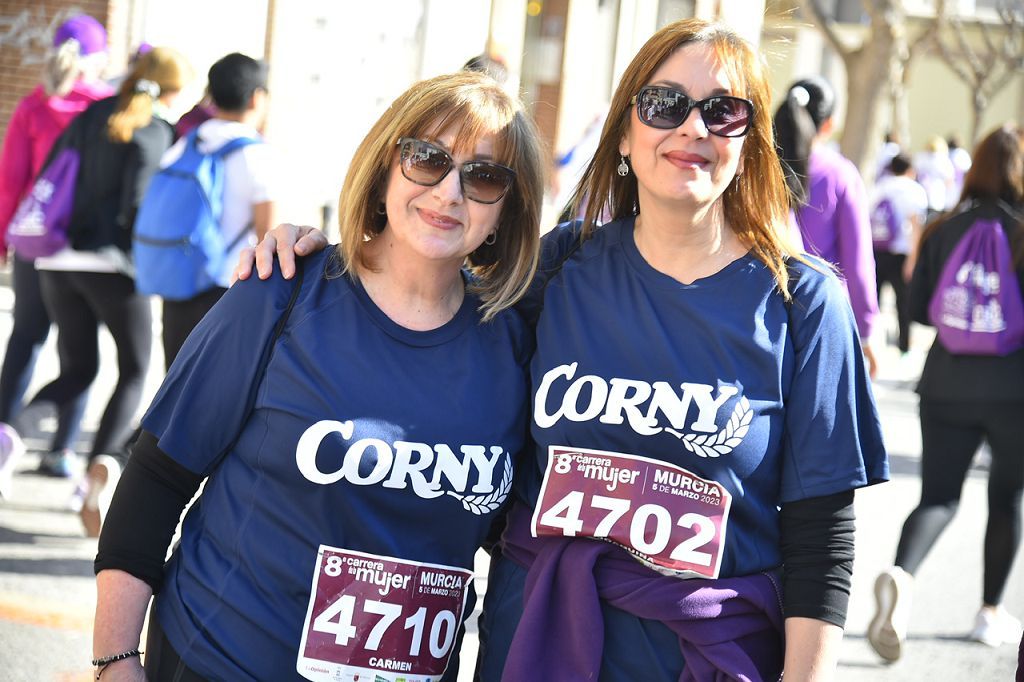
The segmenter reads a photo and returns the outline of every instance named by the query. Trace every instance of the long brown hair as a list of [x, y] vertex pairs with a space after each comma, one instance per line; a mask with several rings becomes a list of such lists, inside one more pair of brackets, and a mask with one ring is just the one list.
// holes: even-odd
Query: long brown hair
[[[992, 131], [979, 142], [972, 155], [972, 164], [965, 176], [959, 204], [953, 211], [945, 213], [929, 225], [922, 234], [921, 240], [929, 238], [936, 229], [972, 201], [1003, 202], [1019, 217], [1024, 206], [1024, 131], [1018, 125], [1006, 124]], [[1010, 238], [1015, 242], [1014, 261], [1016, 268], [1024, 267], [1024, 235], [1014, 233]]]
[[[116, 107], [108, 121], [108, 135], [112, 142], [126, 143], [130, 141], [135, 131], [149, 124], [152, 118], [154, 100], [163, 93], [180, 91], [192, 78], [193, 72], [185, 57], [174, 49], [157, 47], [139, 57], [132, 70], [121, 85]], [[156, 88], [147, 90], [149, 83], [155, 84]], [[140, 84], [140, 80], [150, 82]]]
[[741, 36], [723, 25], [698, 19], [686, 19], [666, 25], [649, 39], [627, 67], [613, 96], [595, 156], [586, 169], [571, 199], [574, 215], [585, 205], [582, 238], [589, 237], [602, 216], [609, 215], [614, 219], [637, 215], [640, 209], [636, 174], [621, 177], [615, 172], [619, 161], [618, 145], [630, 126], [631, 99], [669, 56], [685, 44], [699, 43], [707, 44], [728, 74], [736, 95], [749, 99], [754, 103], [754, 121], [744, 143], [741, 162], [744, 172], [732, 181], [721, 198], [725, 218], [745, 246], [768, 267], [785, 298], [789, 300], [787, 258], [803, 259], [788, 236], [788, 193], [773, 138], [769, 86], [764, 65], [757, 53]]
[[337, 250], [348, 276], [358, 280], [357, 264], [370, 270], [374, 267], [367, 257], [364, 243], [382, 231], [387, 218], [377, 211], [384, 201], [389, 171], [397, 158], [397, 141], [403, 137], [418, 137], [453, 129], [458, 152], [472, 151], [480, 137], [493, 134], [495, 161], [516, 170], [515, 182], [504, 197], [494, 245], [482, 244], [466, 261], [476, 280], [472, 288], [483, 301], [481, 308], [485, 321], [515, 302], [526, 292], [536, 268], [539, 244], [539, 224], [544, 182], [541, 144], [535, 127], [521, 103], [488, 75], [464, 71], [418, 82], [397, 98], [371, 129], [354, 154], [341, 191], [338, 208], [341, 240]]

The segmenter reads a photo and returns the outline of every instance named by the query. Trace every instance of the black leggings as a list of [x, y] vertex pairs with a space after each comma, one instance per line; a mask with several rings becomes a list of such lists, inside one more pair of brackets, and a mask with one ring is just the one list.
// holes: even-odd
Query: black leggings
[[882, 285], [889, 282], [894, 292], [899, 332], [898, 343], [898, 348], [901, 352], [905, 352], [909, 349], [910, 315], [908, 293], [909, 289], [908, 282], [904, 279], [903, 270], [907, 258], [906, 254], [898, 254], [885, 251], [875, 250], [876, 278], [876, 294], [880, 297]]
[[983, 602], [988, 605], [999, 605], [1021, 538], [1021, 502], [1024, 489], [1024, 403], [937, 402], [922, 398], [920, 404], [922, 439], [922, 485], [921, 502], [905, 521], [897, 551], [895, 564], [913, 575], [956, 512], [969, 466], [983, 439], [988, 441], [992, 454], [992, 461], [988, 479], [988, 519], [984, 543]]
[[151, 351], [152, 337], [152, 321], [149, 298], [136, 293], [132, 278], [116, 273], [41, 271], [42, 294], [47, 308], [58, 329], [57, 347], [60, 363], [60, 375], [38, 392], [31, 402], [53, 402], [60, 408], [79, 399], [95, 379], [99, 369], [99, 324], [103, 323], [112, 335], [117, 349], [118, 381], [102, 416], [90, 453], [90, 460], [97, 455], [105, 454], [124, 459], [123, 444], [131, 431], [131, 421], [140, 402]]
[[[12, 259], [12, 283], [15, 296], [12, 319], [13, 324], [0, 372], [0, 422], [9, 423], [17, 417], [22, 407], [22, 402], [32, 377], [38, 353], [49, 333], [51, 322], [42, 298], [39, 274], [32, 263], [15, 255]], [[58, 426], [50, 449], [56, 451], [71, 447], [78, 433], [88, 394], [84, 392], [80, 399], [65, 406], [58, 414]], [[26, 427], [34, 428], [34, 424]]]

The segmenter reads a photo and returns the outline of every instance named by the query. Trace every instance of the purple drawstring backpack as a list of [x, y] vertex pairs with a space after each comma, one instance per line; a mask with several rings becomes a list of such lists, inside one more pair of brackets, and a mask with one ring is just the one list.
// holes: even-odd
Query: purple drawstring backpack
[[35, 181], [29, 193], [22, 199], [8, 228], [7, 242], [23, 259], [32, 259], [52, 255], [67, 245], [67, 231], [72, 211], [74, 194], [79, 165], [79, 152], [70, 146], [61, 151], [43, 170]]
[[887, 251], [891, 248], [893, 240], [901, 233], [901, 221], [892, 200], [884, 197], [872, 210], [870, 217], [873, 245], [876, 250]]
[[939, 342], [952, 354], [1002, 356], [1024, 347], [1024, 301], [1012, 262], [1009, 242], [999, 222], [995, 220], [978, 219], [959, 241], [943, 267], [935, 290], [929, 304], [929, 319], [936, 326]]

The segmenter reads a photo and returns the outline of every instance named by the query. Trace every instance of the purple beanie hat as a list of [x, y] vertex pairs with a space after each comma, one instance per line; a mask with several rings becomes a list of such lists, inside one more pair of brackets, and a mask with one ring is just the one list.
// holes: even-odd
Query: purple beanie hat
[[81, 56], [107, 51], [107, 34], [105, 29], [95, 18], [83, 14], [71, 18], [64, 22], [55, 32], [53, 43], [56, 48], [71, 38], [79, 42]]

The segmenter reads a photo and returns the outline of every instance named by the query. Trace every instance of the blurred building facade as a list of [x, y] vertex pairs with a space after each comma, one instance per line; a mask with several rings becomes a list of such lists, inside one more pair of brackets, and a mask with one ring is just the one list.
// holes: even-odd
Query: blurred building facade
[[[777, 96], [793, 78], [823, 72], [843, 91], [843, 70], [817, 33], [782, 3], [760, 0], [378, 0], [372, 3], [315, 0], [0, 0], [0, 129], [4, 128], [15, 103], [33, 86], [52, 31], [66, 16], [84, 10], [107, 25], [111, 41], [111, 76], [118, 75], [140, 42], [177, 47], [191, 59], [199, 77], [178, 108], [187, 109], [201, 94], [208, 66], [231, 50], [269, 59], [271, 66], [271, 105], [266, 134], [280, 150], [286, 199], [281, 204], [281, 218], [294, 222], [328, 224], [350, 157], [370, 125], [396, 96], [418, 79], [458, 69], [472, 56], [486, 52], [506, 62], [509, 88], [520, 92], [535, 116], [553, 157], [569, 149], [606, 105], [622, 71], [645, 40], [661, 25], [690, 15], [724, 20], [763, 48], [772, 68], [773, 88]], [[929, 135], [965, 131], [970, 94], [934, 55], [915, 62], [910, 101], [913, 139], [922, 141]], [[985, 122], [1024, 118], [1024, 75], [994, 99]], [[860, 29], [860, 0], [832, 0], [830, 6], [852, 36]], [[968, 10], [995, 0], [958, 0]]]

